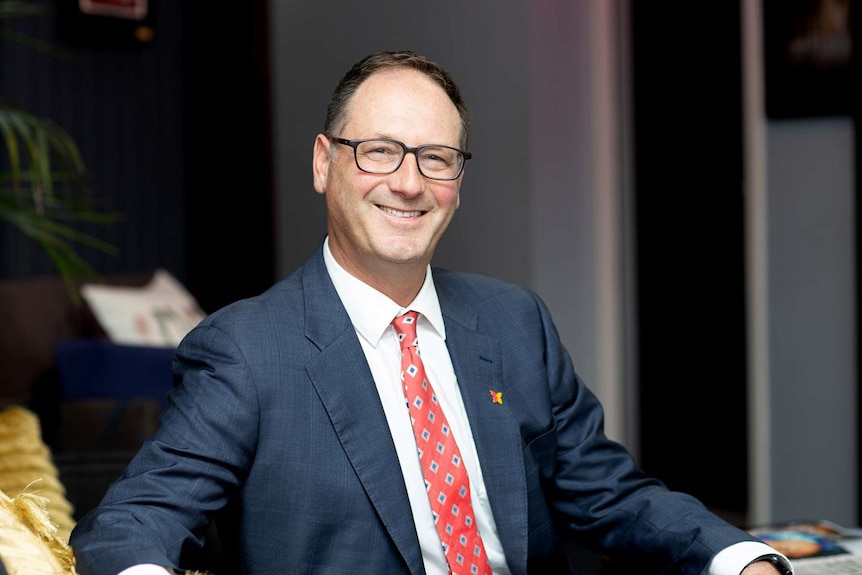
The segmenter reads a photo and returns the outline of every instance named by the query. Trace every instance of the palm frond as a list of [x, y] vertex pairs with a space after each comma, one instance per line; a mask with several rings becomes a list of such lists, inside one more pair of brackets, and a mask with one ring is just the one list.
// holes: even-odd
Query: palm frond
[[[0, 40], [17, 44], [33, 51], [49, 55], [53, 57], [67, 60], [75, 58], [72, 53], [43, 40], [5, 27], [0, 27]], [[0, 21], [5, 20], [45, 17], [51, 14], [51, 10], [43, 4], [37, 2], [18, 0], [0, 0]]]
[[45, 6], [37, 2], [22, 0], [2, 0], [0, 3], [0, 19], [5, 19], [29, 17], [42, 16], [46, 15], [48, 11]]
[[[5, 150], [0, 155], [0, 220], [14, 227], [41, 247], [51, 259], [65, 282], [74, 301], [80, 301], [74, 282], [76, 278], [97, 277], [96, 273], [76, 250], [80, 245], [111, 254], [118, 252], [110, 243], [76, 228], [75, 224], [111, 224], [120, 220], [118, 215], [95, 209], [90, 192], [87, 170], [76, 142], [64, 129], [47, 118], [39, 117], [0, 96], [0, 144]], [[0, 28], [0, 41], [12, 42], [25, 48], [56, 57], [68, 58], [71, 54], [49, 43], [4, 26]], [[45, 4], [29, 0], [0, 0], [0, 20], [43, 17], [51, 13]]]

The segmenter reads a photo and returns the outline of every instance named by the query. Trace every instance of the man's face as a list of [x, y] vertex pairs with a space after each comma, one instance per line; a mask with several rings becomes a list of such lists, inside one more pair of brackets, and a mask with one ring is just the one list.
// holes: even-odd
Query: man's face
[[[409, 152], [396, 172], [384, 175], [366, 173], [357, 169], [352, 148], [338, 144], [334, 160], [330, 161], [329, 140], [320, 134], [315, 144], [314, 157], [314, 182], [316, 191], [326, 195], [330, 248], [340, 264], [356, 277], [367, 279], [382, 271], [392, 271], [392, 264], [409, 264], [403, 270], [423, 268], [429, 263], [438, 242], [458, 207], [461, 178], [453, 181], [437, 181], [426, 178], [419, 172], [414, 154]], [[461, 122], [457, 109], [440, 86], [423, 74], [414, 70], [397, 68], [376, 72], [361, 84], [350, 101], [343, 133], [330, 135], [350, 139], [388, 138], [400, 141], [409, 147], [432, 143], [460, 147]]]

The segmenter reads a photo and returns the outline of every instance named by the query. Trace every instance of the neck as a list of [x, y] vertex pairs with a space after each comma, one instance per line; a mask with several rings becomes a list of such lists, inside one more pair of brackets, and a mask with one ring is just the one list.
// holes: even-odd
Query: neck
[[376, 288], [402, 307], [407, 307], [410, 303], [414, 301], [420, 290], [423, 282], [420, 282], [415, 290], [407, 291], [409, 290], [394, 290], [377, 287]]
[[421, 270], [413, 270], [409, 271], [401, 269], [375, 274], [358, 275], [349, 270], [356, 277], [382, 293], [403, 307], [407, 307], [416, 298], [424, 283], [427, 266], [422, 266]]
[[358, 266], [349, 258], [342, 253], [333, 249], [331, 254], [341, 267], [351, 275], [387, 296], [402, 307], [406, 307], [416, 298], [424, 283], [428, 264], [411, 262], [407, 263], [398, 263], [382, 262], [372, 267], [366, 265]]

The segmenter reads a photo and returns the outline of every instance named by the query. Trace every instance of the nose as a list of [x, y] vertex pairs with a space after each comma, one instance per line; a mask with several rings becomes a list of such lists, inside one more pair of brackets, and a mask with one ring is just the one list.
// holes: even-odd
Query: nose
[[425, 184], [425, 179], [419, 170], [415, 154], [416, 153], [411, 151], [406, 153], [399, 168], [390, 175], [391, 189], [396, 192], [411, 196], [420, 194], [424, 190]]

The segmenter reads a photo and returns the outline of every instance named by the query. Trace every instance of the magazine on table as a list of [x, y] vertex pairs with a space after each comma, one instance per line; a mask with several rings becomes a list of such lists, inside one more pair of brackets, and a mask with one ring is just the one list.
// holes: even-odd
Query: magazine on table
[[847, 554], [852, 552], [846, 545], [852, 540], [862, 538], [862, 529], [848, 528], [826, 520], [798, 520], [767, 525], [750, 529], [748, 531], [792, 560], [813, 557]]

